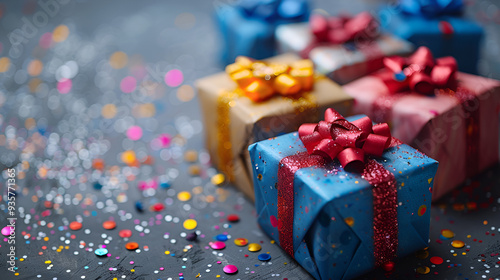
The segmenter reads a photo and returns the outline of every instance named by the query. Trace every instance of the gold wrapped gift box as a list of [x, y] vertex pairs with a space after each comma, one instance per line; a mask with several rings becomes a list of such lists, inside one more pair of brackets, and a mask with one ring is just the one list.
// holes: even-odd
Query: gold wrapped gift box
[[[284, 54], [264, 61], [278, 70], [278, 64], [287, 64], [292, 66], [289, 70], [289, 75], [275, 75], [274, 88], [279, 94], [270, 93], [266, 83], [253, 83], [256, 79], [245, 79], [249, 77], [249, 73], [239, 67], [248, 62], [244, 60], [228, 66], [225, 72], [202, 78], [196, 82], [205, 125], [206, 145], [214, 165], [221, 171], [244, 193], [253, 200], [254, 196], [251, 164], [247, 148], [252, 143], [286, 133], [296, 131], [301, 124], [311, 122], [318, 122], [327, 108], [334, 108], [343, 115], [350, 115], [353, 99], [342, 91], [341, 87], [323, 76], [314, 76], [312, 90], [307, 75], [307, 69], [301, 67], [307, 67], [307, 61], [302, 61], [298, 56], [291, 54]], [[251, 77], [258, 77], [261, 61], [252, 61], [255, 65], [246, 67], [254, 70]], [[299, 81], [302, 89], [310, 89], [310, 91], [301, 90], [297, 95], [293, 81]], [[263, 78], [268, 74], [263, 73]], [[251, 91], [258, 88], [257, 92]], [[258, 91], [265, 86], [264, 90]]]

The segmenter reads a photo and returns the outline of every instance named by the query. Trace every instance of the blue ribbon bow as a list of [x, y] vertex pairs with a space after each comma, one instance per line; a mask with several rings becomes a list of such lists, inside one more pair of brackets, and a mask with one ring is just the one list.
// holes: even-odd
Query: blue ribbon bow
[[462, 0], [400, 0], [400, 5], [404, 13], [423, 16], [428, 17], [433, 17], [445, 15], [456, 15], [462, 13], [464, 4]]
[[267, 21], [284, 20], [288, 20], [295, 19], [306, 16], [308, 12], [308, 4], [306, 0], [241, 0], [238, 5], [244, 12], [247, 16], [255, 18], [262, 19]]

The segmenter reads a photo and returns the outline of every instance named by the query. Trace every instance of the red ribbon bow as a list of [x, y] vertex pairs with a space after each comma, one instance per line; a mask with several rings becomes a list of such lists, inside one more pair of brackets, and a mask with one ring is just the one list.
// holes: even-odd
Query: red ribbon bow
[[389, 71], [382, 73], [381, 77], [383, 81], [392, 93], [408, 90], [414, 91], [423, 94], [432, 94], [436, 88], [447, 88], [455, 87], [456, 83], [457, 61], [451, 56], [435, 59], [430, 50], [426, 47], [419, 47], [415, 53], [408, 58], [396, 56], [384, 58], [383, 62], [385, 66]]
[[353, 17], [347, 16], [331, 17], [327, 17], [317, 14], [311, 16], [310, 21], [310, 28], [315, 37], [318, 42], [327, 42], [335, 44], [341, 44], [355, 39], [357, 35], [362, 35], [366, 38], [373, 39], [373, 34], [372, 29], [376, 28], [377, 26], [376, 22], [371, 14], [367, 12], [363, 12]]
[[325, 112], [325, 120], [316, 124], [312, 123], [307, 123], [300, 126], [298, 131], [299, 137], [303, 143], [309, 154], [319, 155], [331, 159], [338, 158], [342, 166], [346, 169], [362, 170], [365, 158], [365, 154], [377, 156], [381, 156], [383, 152], [391, 143], [392, 138], [388, 124], [384, 123], [372, 126], [371, 118], [365, 117], [352, 122], [347, 121], [342, 115], [330, 107]]

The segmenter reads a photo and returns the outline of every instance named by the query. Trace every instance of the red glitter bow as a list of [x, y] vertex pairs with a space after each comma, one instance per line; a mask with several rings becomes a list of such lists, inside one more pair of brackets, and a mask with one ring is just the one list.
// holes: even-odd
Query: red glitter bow
[[426, 47], [420, 47], [414, 54], [407, 58], [396, 56], [385, 58], [383, 62], [385, 66], [389, 71], [382, 73], [380, 77], [392, 93], [408, 90], [414, 91], [423, 94], [432, 94], [436, 88], [453, 88], [456, 84], [457, 61], [451, 56], [435, 59], [430, 50]]
[[317, 14], [311, 16], [310, 21], [310, 28], [315, 37], [317, 42], [326, 42], [336, 44], [342, 44], [354, 40], [357, 36], [362, 35], [366, 38], [374, 38], [371, 30], [377, 27], [376, 22], [370, 13], [366, 12], [363, 12], [353, 17], [347, 16], [331, 17], [327, 17]]
[[365, 154], [377, 156], [381, 156], [384, 150], [390, 146], [392, 138], [389, 127], [387, 123], [378, 124], [373, 126], [370, 118], [364, 117], [352, 122], [347, 121], [342, 115], [330, 107], [325, 112], [325, 120], [318, 123], [307, 123], [300, 126], [298, 131], [299, 137], [303, 143], [309, 154], [313, 154], [322, 156], [328, 159], [333, 159], [338, 158], [342, 166], [346, 169], [362, 170], [365, 162]]

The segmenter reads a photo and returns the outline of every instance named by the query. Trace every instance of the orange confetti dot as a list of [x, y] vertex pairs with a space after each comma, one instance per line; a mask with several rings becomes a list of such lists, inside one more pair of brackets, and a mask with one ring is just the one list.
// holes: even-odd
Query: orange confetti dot
[[77, 231], [75, 230], [80, 230], [82, 228], [82, 224], [80, 222], [74, 221], [70, 223], [69, 228], [72, 230]]
[[115, 228], [116, 228], [116, 222], [112, 221], [105, 221], [104, 223], [103, 221], [103, 225], [102, 223], [104, 229], [111, 230]]
[[52, 34], [53, 37], [53, 41], [57, 42], [61, 42], [67, 39], [67, 38], [69, 34], [69, 29], [67, 26], [63, 25], [58, 25], [54, 30]]
[[128, 62], [128, 58], [127, 54], [121, 51], [119, 51], [112, 54], [109, 62], [112, 68], [113, 67], [115, 69], [120, 69], [126, 66]]
[[10, 59], [7, 57], [4, 57], [0, 58], [0, 73], [3, 73], [9, 70], [10, 66]]
[[103, 170], [105, 165], [105, 163], [103, 159], [94, 159], [92, 163], [92, 167], [95, 169], [99, 170]]
[[101, 114], [104, 118], [109, 119], [114, 118], [117, 112], [117, 109], [115, 105], [113, 104], [107, 104], [103, 106], [101, 110]]
[[121, 157], [122, 161], [128, 165], [129, 165], [133, 164], [136, 160], [136, 156], [134, 151], [130, 150], [128, 150], [124, 152]]
[[43, 69], [43, 64], [40, 60], [34, 59], [36, 60], [32, 60], [28, 65], [28, 69], [27, 67], [28, 74], [32, 76], [36, 76], [40, 75]]
[[137, 242], [128, 242], [127, 244], [126, 242], [125, 248], [128, 250], [134, 250], [138, 248], [139, 246]]

